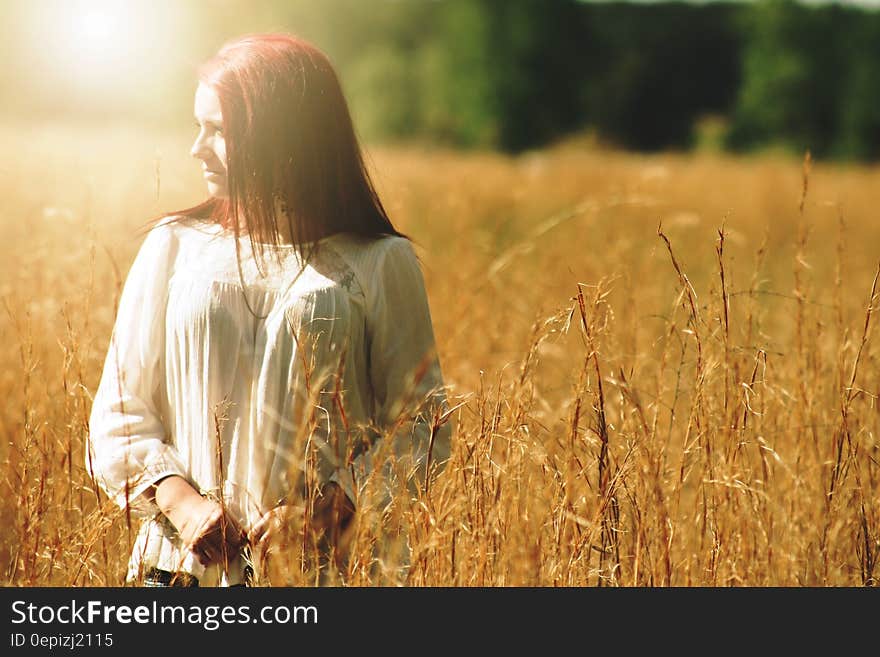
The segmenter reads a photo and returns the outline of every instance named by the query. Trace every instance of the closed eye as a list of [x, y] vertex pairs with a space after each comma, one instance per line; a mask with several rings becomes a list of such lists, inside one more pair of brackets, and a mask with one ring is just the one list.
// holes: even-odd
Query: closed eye
[[[210, 131], [212, 131], [216, 134], [222, 134], [222, 126], [211, 121], [205, 123], [206, 128]], [[197, 129], [201, 129], [202, 125], [196, 118], [194, 124]]]

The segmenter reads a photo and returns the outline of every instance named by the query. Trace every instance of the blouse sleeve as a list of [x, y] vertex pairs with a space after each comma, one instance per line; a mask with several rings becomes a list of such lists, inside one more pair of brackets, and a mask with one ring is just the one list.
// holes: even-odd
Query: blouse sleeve
[[93, 403], [89, 423], [89, 436], [85, 457], [88, 472], [120, 507], [129, 509], [137, 515], [151, 515], [159, 510], [142, 495], [151, 485], [164, 476], [176, 474], [186, 477], [186, 469], [175, 449], [170, 445], [160, 414], [158, 402], [163, 389], [164, 325], [168, 285], [175, 247], [172, 231], [161, 225], [151, 231], [142, 245], [128, 274], [121, 296], [101, 379]]
[[355, 481], [363, 482], [381, 460], [385, 503], [396, 488], [393, 483], [394, 473], [402, 473], [411, 492], [441, 471], [448, 460], [453, 427], [447, 409], [447, 399], [438, 357], [423, 276], [415, 253], [409, 241], [403, 238], [393, 240], [380, 256], [367, 292], [367, 343], [370, 381], [374, 398], [374, 415], [378, 436], [365, 451], [356, 456], [348, 468], [338, 470], [334, 478], [354, 501]]

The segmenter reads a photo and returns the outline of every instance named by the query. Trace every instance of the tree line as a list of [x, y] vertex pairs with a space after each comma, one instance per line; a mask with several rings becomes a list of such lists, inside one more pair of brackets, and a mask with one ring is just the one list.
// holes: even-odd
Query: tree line
[[716, 117], [718, 144], [732, 150], [748, 150], [776, 144], [801, 152], [808, 147], [818, 157], [875, 159], [880, 151], [880, 13], [837, 5], [808, 6], [785, 0], [694, 5], [678, 2], [652, 4], [592, 3], [569, 0], [417, 0], [370, 3], [350, 0], [316, 3], [304, 0], [277, 5], [289, 24], [299, 26], [329, 52], [339, 68], [362, 131], [369, 137], [387, 139], [421, 138], [459, 146], [493, 147], [515, 152], [538, 147], [577, 131], [592, 130], [601, 140], [635, 150], [688, 149], [700, 143], [702, 117]]

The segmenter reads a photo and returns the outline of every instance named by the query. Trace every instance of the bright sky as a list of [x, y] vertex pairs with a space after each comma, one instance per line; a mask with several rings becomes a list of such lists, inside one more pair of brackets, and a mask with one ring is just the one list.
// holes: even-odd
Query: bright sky
[[62, 1], [31, 2], [29, 14], [24, 17], [34, 41], [41, 44], [41, 55], [56, 66], [80, 76], [107, 78], [120, 69], [130, 72], [131, 63], [151, 52], [159, 36], [161, 3], [154, 5], [144, 0], [70, 0]]
[[118, 107], [140, 106], [149, 114], [163, 103], [160, 90], [168, 88], [168, 76], [180, 71], [190, 73], [185, 31], [191, 24], [191, 2], [180, 0], [30, 0], [6, 7], [8, 45], [17, 63], [0, 72], [7, 79], [4, 86], [9, 98], [0, 98], [0, 102], [14, 105], [19, 98], [33, 98], [42, 107], [55, 107], [56, 111], [101, 110], [111, 114]]

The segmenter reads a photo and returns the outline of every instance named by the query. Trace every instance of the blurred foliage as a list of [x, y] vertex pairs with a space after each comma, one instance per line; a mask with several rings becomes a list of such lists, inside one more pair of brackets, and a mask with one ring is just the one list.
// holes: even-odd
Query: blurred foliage
[[[153, 81], [141, 81], [139, 90], [116, 87], [104, 96], [75, 86], [76, 76], [27, 69], [26, 42], [37, 53], [38, 39], [23, 24], [11, 41], [23, 55], [3, 57], [0, 63], [0, 93], [5, 113], [32, 115], [76, 112], [96, 117], [124, 116], [134, 120], [177, 121], [188, 116], [196, 66], [226, 40], [246, 32], [281, 30], [300, 34], [324, 48], [336, 65], [352, 106], [358, 131], [370, 141], [423, 140], [463, 147], [498, 148], [514, 152], [541, 146], [575, 132], [591, 130], [605, 142], [637, 150], [683, 149], [701, 145], [707, 116], [726, 129], [716, 141], [733, 150], [748, 150], [778, 144], [799, 153], [808, 147], [818, 157], [875, 159], [880, 151], [880, 13], [833, 4], [805, 5], [786, 0], [692, 4], [677, 2], [643, 4], [541, 0], [221, 0], [210, 2], [157, 0], [146, 7], [164, 7], [168, 32], [188, 34], [190, 38], [174, 38], [175, 48], [157, 47]], [[16, 23], [12, 4], [0, 2], [0, 33]]]
[[850, 46], [851, 58], [845, 85], [842, 91], [842, 110], [838, 119], [838, 126], [834, 148], [834, 154], [841, 157], [852, 157], [864, 160], [874, 160], [880, 157], [880, 16], [871, 15], [858, 22], [853, 29], [853, 39]]
[[587, 99], [587, 116], [600, 133], [627, 147], [644, 150], [691, 146], [693, 139], [693, 126], [701, 116], [726, 112], [734, 99], [740, 76], [739, 55], [743, 38], [737, 28], [737, 17], [743, 9], [741, 5], [715, 4], [704, 6], [672, 3], [646, 6], [622, 4], [585, 6], [593, 49], [595, 75], [582, 81]]
[[729, 139], [731, 146], [743, 148], [775, 141], [799, 151], [809, 148], [818, 156], [832, 153], [847, 98], [850, 65], [861, 57], [849, 38], [864, 16], [836, 5], [806, 9], [787, 0], [769, 0], [755, 6], [746, 17], [743, 28], [750, 36], [743, 53], [744, 73]]
[[[699, 7], [679, 3], [648, 6], [621, 4], [588, 4], [567, 0], [464, 0], [361, 3], [354, 0], [337, 0], [326, 5], [324, 30], [317, 38], [339, 65], [362, 129], [369, 136], [389, 138], [420, 136], [461, 146], [488, 146], [517, 151], [538, 146], [588, 126], [619, 145], [641, 150], [689, 146], [694, 122], [700, 115], [728, 110], [738, 85], [741, 37], [734, 19], [741, 6], [726, 4]], [[345, 22], [363, 27], [334, 34], [330, 27]], [[308, 20], [305, 11], [292, 20], [295, 25]]]

